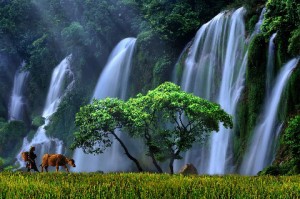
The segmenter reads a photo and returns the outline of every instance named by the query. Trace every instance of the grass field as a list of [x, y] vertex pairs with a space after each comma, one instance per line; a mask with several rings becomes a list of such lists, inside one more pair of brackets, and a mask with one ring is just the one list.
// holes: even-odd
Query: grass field
[[52, 172], [46, 173], [2, 172], [0, 175], [0, 198], [109, 198], [113, 198], [117, 199], [122, 198], [213, 198], [287, 198], [300, 198], [300, 176], [284, 176], [276, 177], [268, 176], [250, 177], [234, 175], [218, 176], [190, 176], [161, 174], [139, 173], [112, 173], [108, 174], [92, 173], [67, 173], [63, 172], [57, 173]]

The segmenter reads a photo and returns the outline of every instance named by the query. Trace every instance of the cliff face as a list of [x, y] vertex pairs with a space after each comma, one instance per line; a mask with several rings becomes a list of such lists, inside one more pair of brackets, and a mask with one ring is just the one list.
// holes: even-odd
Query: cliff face
[[[262, 32], [253, 39], [249, 47], [249, 52], [245, 91], [243, 95], [239, 112], [239, 119], [243, 135], [246, 139], [253, 131], [255, 126], [255, 122], [262, 116], [259, 113], [263, 106], [263, 101], [266, 97], [268, 93], [266, 89], [266, 83], [268, 76], [275, 76], [290, 59], [299, 57], [300, 52], [298, 43], [295, 46], [295, 42], [299, 37], [299, 12], [294, 8], [299, 8], [300, 4], [295, 1], [291, 1], [283, 2], [274, 0], [270, 0], [265, 4], [266, 10], [262, 26]], [[294, 82], [299, 80], [299, 63], [293, 70], [282, 95], [280, 104], [280, 108], [277, 114], [277, 118], [283, 125], [280, 129], [280, 137], [276, 143], [274, 143], [277, 154], [270, 172], [274, 172], [272, 169], [278, 170], [277, 174], [282, 174], [292, 170], [292, 172], [297, 172], [294, 167], [297, 158], [292, 155], [291, 148], [298, 145], [295, 136], [293, 141], [290, 135], [286, 140], [287, 130], [290, 126], [288, 121], [299, 114], [299, 94], [296, 94], [296, 90], [300, 88]], [[273, 71], [267, 68], [270, 61], [270, 56], [272, 56]], [[272, 38], [273, 50], [274, 56], [270, 55], [270, 42]], [[271, 98], [269, 103], [273, 102]]]

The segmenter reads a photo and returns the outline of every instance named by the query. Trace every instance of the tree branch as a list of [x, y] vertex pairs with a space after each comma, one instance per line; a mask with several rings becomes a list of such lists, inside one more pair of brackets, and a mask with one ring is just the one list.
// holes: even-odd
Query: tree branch
[[129, 152], [127, 148], [121, 139], [116, 135], [114, 131], [111, 131], [111, 133], [119, 142], [124, 150], [126, 155], [127, 155], [129, 159], [133, 161], [136, 165], [139, 171], [143, 171], [143, 170], [139, 163], [137, 159], [132, 156]]

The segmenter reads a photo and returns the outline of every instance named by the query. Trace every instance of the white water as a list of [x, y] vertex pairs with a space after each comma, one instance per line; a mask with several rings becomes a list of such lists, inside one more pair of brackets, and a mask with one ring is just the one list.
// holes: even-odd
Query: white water
[[63, 142], [56, 138], [49, 138], [46, 134], [46, 130], [43, 128], [49, 124], [51, 115], [56, 112], [60, 102], [66, 91], [70, 90], [73, 85], [74, 79], [66, 88], [62, 87], [64, 86], [66, 76], [69, 75], [73, 76], [72, 71], [71, 73], [70, 67], [71, 55], [67, 56], [53, 71], [50, 85], [47, 97], [42, 116], [45, 118], [45, 124], [39, 127], [33, 138], [30, 142], [28, 140], [26, 136], [23, 141], [23, 145], [17, 157], [17, 163], [21, 165], [21, 167], [25, 167], [25, 162], [21, 158], [21, 152], [25, 151], [29, 151], [31, 146], [35, 146], [36, 148], [37, 160], [36, 158], [37, 165], [41, 162], [42, 156], [46, 153], [63, 153]]
[[[243, 87], [244, 78], [246, 62], [242, 65], [244, 58], [245, 40], [245, 30], [244, 26], [243, 15], [246, 12], [242, 9], [238, 9], [232, 16], [230, 29], [229, 38], [227, 45], [225, 61], [223, 70], [222, 74], [221, 89], [220, 87], [218, 102], [225, 111], [230, 114], [234, 116], [238, 100]], [[230, 160], [227, 154], [229, 151], [228, 146], [232, 137], [230, 129], [226, 129], [221, 125], [218, 133], [213, 133], [211, 140], [210, 159], [209, 158], [208, 174], [222, 174], [226, 173], [228, 168], [232, 167]]]
[[[183, 74], [181, 86], [185, 91], [191, 92], [203, 98], [219, 103], [224, 110], [230, 114], [234, 115], [237, 102], [244, 85], [244, 78], [247, 59], [246, 51], [245, 28], [243, 17], [245, 13], [245, 9], [241, 8], [233, 12], [223, 12], [219, 14], [210, 21], [202, 26], [198, 31], [187, 58], [185, 62], [185, 68]], [[192, 163], [196, 166], [199, 173], [218, 174], [222, 174], [230, 171], [233, 166], [230, 161], [231, 155], [228, 145], [231, 141], [231, 132], [221, 127], [219, 133], [213, 133], [211, 137], [210, 142], [203, 146], [196, 146], [190, 151], [185, 154], [184, 161], [176, 161], [174, 166], [177, 171], [184, 163]]]
[[[247, 60], [248, 53], [247, 51], [244, 57], [241, 65], [238, 59], [236, 59], [239, 52], [241, 48], [234, 47], [237, 39], [234, 33], [230, 33], [229, 41], [227, 47], [227, 52], [225, 63], [225, 67], [223, 71], [222, 81], [220, 93], [219, 97], [218, 102], [225, 111], [233, 116], [233, 121], [235, 121], [235, 117], [237, 104], [238, 101], [244, 86], [245, 73], [248, 59]], [[213, 133], [211, 141], [210, 159], [209, 163], [208, 172], [210, 174], [222, 174], [234, 172], [235, 168], [232, 161], [233, 153], [231, 150], [232, 147], [228, 145], [232, 143], [232, 130], [226, 129], [221, 125], [218, 133]], [[263, 8], [259, 20], [256, 24], [253, 32], [250, 37], [250, 41], [254, 36], [260, 32], [260, 28], [264, 18], [265, 8]], [[244, 23], [236, 23], [235, 25], [240, 27], [244, 31]], [[239, 45], [245, 45], [244, 39]], [[237, 69], [239, 71], [237, 76], [234, 74]]]
[[274, 67], [275, 51], [275, 47], [274, 40], [276, 36], [276, 33], [274, 33], [271, 37], [269, 42], [268, 51], [267, 69], [266, 72], [266, 89], [267, 97], [269, 97], [270, 96], [271, 88], [273, 82], [274, 72]]
[[256, 23], [253, 31], [250, 37], [250, 40], [253, 39], [254, 36], [261, 32], [260, 28], [263, 22], [265, 11], [266, 13], [266, 9], [265, 6], [262, 10], [260, 15], [259, 18], [258, 22]]
[[25, 62], [23, 62], [18, 70], [16, 71], [14, 79], [14, 83], [11, 97], [9, 109], [9, 119], [10, 121], [15, 120], [24, 120], [24, 112], [26, 104], [25, 103], [24, 91], [27, 78], [28, 78], [29, 73], [26, 71], [22, 71], [23, 66], [24, 68]]
[[[126, 38], [119, 42], [110, 55], [108, 61], [103, 70], [100, 76], [92, 98], [101, 99], [108, 97], [117, 97], [122, 99], [126, 99], [128, 91], [129, 78], [131, 70], [131, 62], [136, 40], [135, 38]], [[72, 168], [73, 171], [82, 172], [91, 172], [100, 170], [105, 172], [112, 171], [125, 171], [130, 168], [131, 162], [120, 147], [120, 145], [115, 139], [112, 146], [113, 147], [106, 149], [105, 153], [98, 155], [86, 154], [85, 155], [81, 149], [76, 149], [74, 154], [74, 158], [76, 162], [76, 168]], [[120, 132], [116, 133], [120, 136]]]
[[277, 119], [277, 114], [281, 98], [282, 93], [289, 78], [293, 69], [297, 66], [299, 59], [293, 59], [283, 66], [276, 79], [271, 94], [269, 98], [265, 100], [265, 103], [261, 117], [257, 125], [254, 130], [253, 136], [242, 162], [240, 172], [245, 175], [255, 175], [265, 167], [271, 164], [274, 158], [275, 146], [277, 142], [278, 134], [281, 128], [280, 122]]

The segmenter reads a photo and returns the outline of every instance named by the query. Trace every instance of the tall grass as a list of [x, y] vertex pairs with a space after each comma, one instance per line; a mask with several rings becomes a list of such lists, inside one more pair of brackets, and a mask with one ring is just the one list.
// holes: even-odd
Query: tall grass
[[154, 198], [236, 198], [294, 198], [300, 198], [300, 176], [288, 176], [274, 177], [268, 176], [250, 177], [234, 175], [222, 176], [189, 176], [162, 174], [138, 173], [113, 173], [109, 174], [89, 173], [33, 173], [11, 172], [2, 172], [0, 175], [0, 198], [110, 198]]

